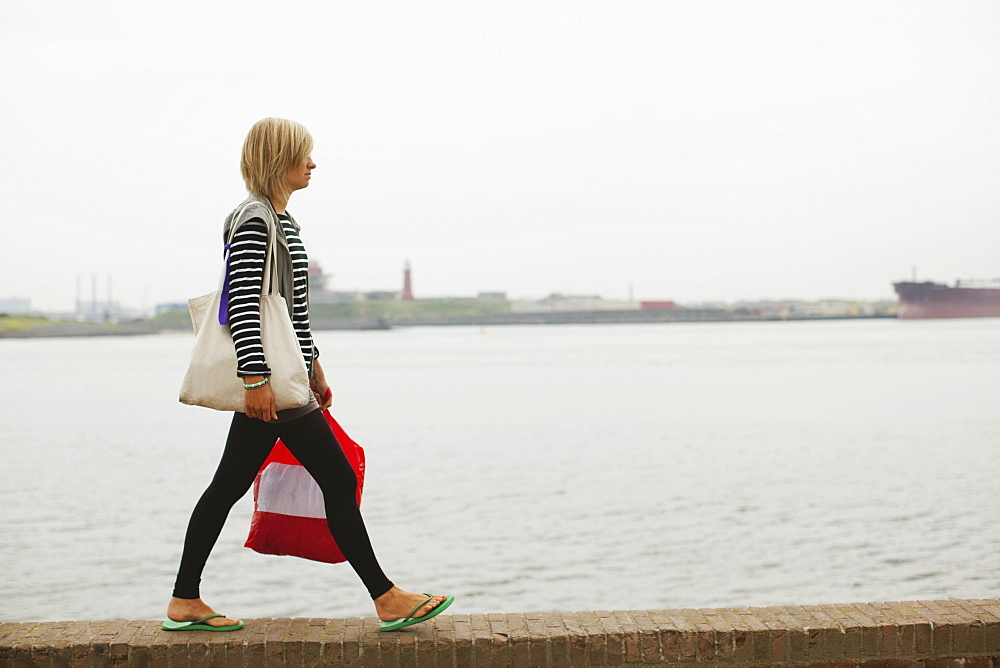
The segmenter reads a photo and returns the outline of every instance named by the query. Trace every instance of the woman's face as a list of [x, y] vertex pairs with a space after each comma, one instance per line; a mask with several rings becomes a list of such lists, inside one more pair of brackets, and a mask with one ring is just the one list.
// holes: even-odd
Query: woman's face
[[288, 171], [286, 177], [287, 184], [290, 190], [294, 191], [305, 188], [309, 185], [311, 171], [317, 166], [311, 159], [311, 157], [307, 157], [300, 163], [292, 166]]

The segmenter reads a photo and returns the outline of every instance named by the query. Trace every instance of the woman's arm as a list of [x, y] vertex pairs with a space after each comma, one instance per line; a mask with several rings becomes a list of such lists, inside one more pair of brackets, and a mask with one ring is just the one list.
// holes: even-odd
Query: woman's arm
[[321, 365], [318, 359], [314, 359], [312, 363], [313, 371], [310, 381], [310, 386], [321, 408], [324, 409], [329, 408], [332, 403], [332, 391], [327, 382]]
[[[267, 244], [267, 228], [262, 220], [252, 219], [243, 224], [234, 236], [230, 247], [229, 280], [230, 285], [228, 315], [237, 356], [237, 373], [248, 386], [259, 383], [271, 374], [265, 359], [261, 339], [260, 316], [260, 301]], [[248, 416], [269, 421], [277, 418], [273, 392], [268, 384], [245, 390], [245, 412]]]
[[267, 228], [263, 221], [252, 218], [241, 226], [231, 241], [229, 269], [229, 294], [228, 317], [237, 355], [237, 375], [241, 377], [254, 376], [269, 376], [271, 372], [265, 360], [261, 338], [260, 301], [267, 244]]

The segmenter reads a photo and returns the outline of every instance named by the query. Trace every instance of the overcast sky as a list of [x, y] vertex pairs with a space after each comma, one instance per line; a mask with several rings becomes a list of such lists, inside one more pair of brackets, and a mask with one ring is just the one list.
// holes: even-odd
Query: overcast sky
[[334, 289], [400, 289], [403, 261], [411, 260], [418, 298], [505, 290], [512, 297], [539, 297], [555, 292], [627, 298], [687, 301], [769, 298], [894, 298], [890, 282], [911, 276], [942, 281], [1000, 276], [1000, 2], [984, 1], [749, 2], [432, 0], [420, 2], [105, 2], [0, 0], [0, 192], [9, 222], [0, 250], [0, 297], [29, 297], [36, 309], [72, 309], [79, 275], [87, 298], [95, 272], [102, 300], [112, 274], [115, 298], [128, 307], [178, 301], [213, 290], [220, 271], [221, 220], [246, 195], [237, 165], [243, 138], [253, 121], [278, 115], [304, 122], [315, 138], [313, 180], [289, 202], [312, 258], [331, 274]]

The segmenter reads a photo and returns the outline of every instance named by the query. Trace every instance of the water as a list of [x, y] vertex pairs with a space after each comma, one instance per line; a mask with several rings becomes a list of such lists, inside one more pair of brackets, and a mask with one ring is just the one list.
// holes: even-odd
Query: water
[[[367, 452], [368, 470], [363, 508], [376, 549], [389, 576], [406, 589], [456, 593], [458, 613], [753, 605], [1000, 596], [1000, 523], [995, 485], [1000, 476], [1000, 319], [940, 321], [859, 321], [399, 329], [387, 332], [318, 332], [317, 339], [335, 394], [335, 415]], [[228, 427], [227, 415], [177, 404], [176, 394], [192, 341], [188, 335], [0, 341], [4, 386], [0, 429], [4, 483], [0, 488], [0, 620], [159, 618], [168, 598], [190, 509], [210, 478]], [[206, 570], [202, 594], [218, 610], [243, 617], [371, 615], [372, 607], [350, 567], [259, 555], [242, 547], [253, 505], [249, 496], [237, 505]]]

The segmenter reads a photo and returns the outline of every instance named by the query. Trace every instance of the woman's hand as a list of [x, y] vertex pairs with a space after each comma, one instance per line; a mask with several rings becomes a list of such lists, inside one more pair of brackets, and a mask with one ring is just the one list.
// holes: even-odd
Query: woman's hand
[[[245, 413], [248, 417], [262, 420], [266, 422], [277, 419], [274, 396], [268, 383], [253, 389], [245, 389]], [[253, 384], [263, 380], [264, 376], [249, 376], [243, 378], [244, 384]]]
[[332, 404], [332, 391], [327, 382], [322, 368], [318, 360], [313, 360], [313, 374], [310, 380], [310, 387], [321, 409], [328, 409]]

